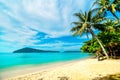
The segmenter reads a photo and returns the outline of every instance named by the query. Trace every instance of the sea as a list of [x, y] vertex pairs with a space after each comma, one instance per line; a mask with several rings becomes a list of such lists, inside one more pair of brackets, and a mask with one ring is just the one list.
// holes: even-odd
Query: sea
[[26, 65], [37, 65], [49, 63], [60, 62], [75, 60], [80, 59], [86, 58], [90, 56], [88, 53], [74, 52], [61, 52], [57, 53], [51, 52], [47, 52], [49, 53], [0, 53], [0, 69], [4, 69], [13, 67], [17, 66]]

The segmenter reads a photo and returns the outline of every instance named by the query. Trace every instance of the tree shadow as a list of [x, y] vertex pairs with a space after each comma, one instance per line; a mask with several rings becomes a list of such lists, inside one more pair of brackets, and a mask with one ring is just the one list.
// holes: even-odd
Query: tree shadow
[[57, 77], [61, 79], [59, 80], [68, 80], [69, 78], [65, 76], [61, 77]]

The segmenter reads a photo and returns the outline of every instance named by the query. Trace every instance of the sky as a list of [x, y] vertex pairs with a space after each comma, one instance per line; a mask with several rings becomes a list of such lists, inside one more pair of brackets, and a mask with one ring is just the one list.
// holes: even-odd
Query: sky
[[12, 52], [12, 51], [26, 47], [37, 48], [35, 49], [52, 50], [57, 50], [61, 51], [68, 50], [80, 50], [80, 48], [86, 40], [88, 40], [86, 36], [80, 37], [79, 36], [73, 37], [71, 31], [70, 33], [70, 29], [74, 26], [71, 23], [76, 20], [76, 18], [73, 14], [80, 11], [80, 10], [85, 11], [89, 9], [92, 4], [94, 0], [0, 0], [0, 52]]

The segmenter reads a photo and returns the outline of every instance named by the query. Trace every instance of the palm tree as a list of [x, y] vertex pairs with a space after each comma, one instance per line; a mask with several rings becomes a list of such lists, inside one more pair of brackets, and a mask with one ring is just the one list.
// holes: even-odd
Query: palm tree
[[74, 26], [75, 25], [71, 30], [73, 33], [74, 31], [73, 36], [78, 35], [82, 36], [84, 33], [88, 33], [86, 34], [91, 33], [92, 35], [97, 41], [102, 49], [102, 50], [104, 53], [107, 59], [109, 58], [109, 57], [101, 42], [95, 34], [93, 30], [93, 28], [97, 29], [95, 28], [101, 29], [102, 24], [100, 22], [104, 20], [104, 16], [103, 18], [102, 13], [101, 15], [97, 15], [93, 12], [95, 12], [95, 10], [89, 10], [88, 12], [82, 13], [84, 12], [76, 13], [75, 12], [75, 16], [78, 17], [79, 21], [77, 22], [73, 22]]
[[120, 20], [119, 19], [119, 18], [116, 14], [117, 11], [120, 12], [120, 0], [96, 0], [93, 5], [94, 7], [94, 5], [98, 5], [99, 7], [95, 9], [99, 9], [99, 13], [103, 13], [104, 12], [106, 14], [108, 10], [116, 19]]
[[[108, 32], [111, 33], [109, 32], [113, 33], [118, 32], [116, 31], [120, 28], [120, 24], [118, 20], [109, 19], [104, 22], [104, 26], [102, 27], [106, 28], [102, 31], [105, 32]], [[106, 31], [104, 31], [104, 30], [105, 30]]]

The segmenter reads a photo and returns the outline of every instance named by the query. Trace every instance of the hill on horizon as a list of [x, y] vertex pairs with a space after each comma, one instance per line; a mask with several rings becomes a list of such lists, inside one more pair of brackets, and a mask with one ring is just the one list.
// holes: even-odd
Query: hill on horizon
[[33, 48], [26, 47], [24, 48], [13, 51], [13, 53], [34, 53], [47, 52], [58, 52], [60, 51], [56, 51], [44, 50], [35, 49]]

